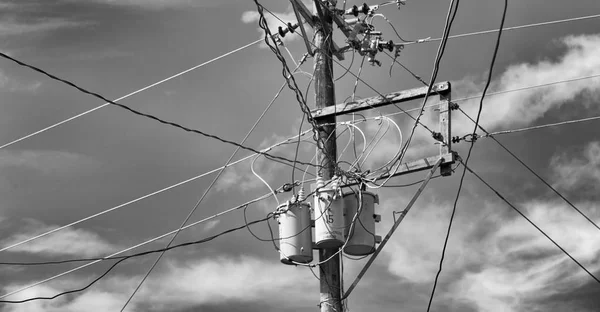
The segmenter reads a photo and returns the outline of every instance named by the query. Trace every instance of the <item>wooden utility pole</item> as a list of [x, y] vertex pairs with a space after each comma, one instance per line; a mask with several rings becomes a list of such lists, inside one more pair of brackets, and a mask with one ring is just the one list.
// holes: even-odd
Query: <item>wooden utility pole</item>
[[[332, 56], [333, 52], [332, 35], [332, 18], [328, 11], [323, 11], [319, 4], [314, 3], [314, 12], [319, 18], [315, 28], [314, 47], [315, 45], [314, 66], [315, 100], [317, 109], [335, 105], [335, 90], [333, 78], [333, 65]], [[332, 258], [330, 260], [320, 265], [320, 311], [325, 312], [342, 312], [340, 281], [340, 254], [332, 256], [339, 252], [339, 248], [324, 248], [319, 250], [319, 262]], [[319, 139], [318, 160], [319, 166], [316, 173], [326, 181], [332, 178], [335, 172], [337, 153], [336, 140], [327, 138], [336, 138], [335, 131], [336, 116], [318, 119], [318, 133]]]

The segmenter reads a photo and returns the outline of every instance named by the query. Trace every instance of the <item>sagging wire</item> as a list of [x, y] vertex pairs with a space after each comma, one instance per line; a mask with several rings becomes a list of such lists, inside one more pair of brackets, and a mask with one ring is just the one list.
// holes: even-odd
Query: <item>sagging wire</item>
[[[400, 156], [402, 152], [402, 148], [403, 138], [402, 132], [399, 126], [393, 119], [386, 116], [382, 116], [382, 118], [386, 118], [389, 122], [393, 124], [397, 130], [399, 135], [399, 142], [398, 144], [399, 148], [395, 155], [388, 162], [378, 169], [374, 170], [374, 172], [379, 172], [381, 169], [386, 168], [386, 174], [389, 174], [390, 170], [388, 168], [393, 165], [396, 160]], [[386, 180], [385, 182], [379, 185], [376, 185], [374, 180], [370, 182], [375, 185], [377, 186], [371, 186], [367, 183], [367, 187], [375, 189], [379, 188], [386, 183], [387, 183], [392, 176], [391, 174]], [[402, 164], [399, 164], [394, 173], [395, 174], [400, 166]]]
[[334, 78], [334, 82], [336, 82], [341, 79], [350, 71], [355, 59], [355, 51], [353, 51], [350, 65], [347, 67], [345, 72], [339, 77], [335, 79]]
[[258, 174], [257, 173], [254, 168], [255, 163], [257, 160], [261, 155], [259, 153], [253, 160], [251, 164], [251, 170], [254, 175], [268, 188], [270, 192], [274, 194], [274, 197], [276, 201], [278, 206], [280, 206], [280, 202], [277, 196], [277, 194], [271, 186]]
[[354, 103], [355, 101], [355, 96], [358, 84], [362, 71], [365, 59], [366, 59], [366, 55], [362, 57], [362, 60], [357, 74], [357, 78], [354, 85], [353, 92], [351, 98], [351, 103]]
[[390, 123], [389, 119], [386, 119], [387, 123], [387, 126], [381, 135], [377, 138], [378, 134], [379, 134], [383, 127], [383, 123], [380, 118], [380, 126], [377, 132], [369, 144], [370, 150], [366, 155], [360, 157], [364, 159], [360, 165], [361, 166], [363, 166], [368, 158], [388, 132], [390, 127]]
[[[351, 132], [351, 138], [353, 143], [356, 143], [356, 137], [354, 129], [355, 130], [359, 130], [357, 131], [361, 134], [363, 141], [363, 149], [360, 155], [362, 155], [366, 152], [367, 142], [365, 134], [360, 128], [353, 123], [346, 123], [347, 127], [353, 127], [353, 128]], [[350, 169], [354, 168], [354, 170], [356, 170], [361, 171], [360, 166], [358, 163], [358, 158], [355, 162], [350, 164]], [[343, 155], [346, 150], [346, 148], [345, 148], [340, 155], [340, 157]], [[356, 153], [356, 149], [354, 148], [355, 155], [355, 159], [357, 157]], [[354, 147], [356, 147], [356, 144], [354, 144]]]

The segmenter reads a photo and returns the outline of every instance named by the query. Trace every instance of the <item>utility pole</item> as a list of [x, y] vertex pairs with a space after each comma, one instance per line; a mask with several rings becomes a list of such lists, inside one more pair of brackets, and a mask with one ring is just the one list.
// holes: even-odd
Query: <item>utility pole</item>
[[[323, 108], [335, 105], [335, 88], [333, 78], [333, 70], [332, 17], [329, 11], [324, 11], [318, 3], [314, 3], [314, 13], [319, 18], [315, 28], [314, 47], [315, 45], [314, 66], [315, 100], [317, 109]], [[340, 281], [340, 257], [339, 248], [323, 248], [318, 250], [320, 262], [330, 260], [320, 265], [320, 312], [342, 312]], [[336, 140], [327, 138], [335, 138], [335, 128], [336, 116], [332, 116], [318, 120], [318, 134], [320, 147], [318, 151], [318, 162], [317, 175], [321, 177], [326, 181], [331, 179], [335, 173], [337, 154]]]

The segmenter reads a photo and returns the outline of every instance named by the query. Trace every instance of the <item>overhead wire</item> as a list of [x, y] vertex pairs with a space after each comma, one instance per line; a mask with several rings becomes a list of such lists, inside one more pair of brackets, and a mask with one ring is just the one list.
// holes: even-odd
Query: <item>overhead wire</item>
[[53, 296], [45, 297], [40, 296], [19, 300], [0, 300], [0, 304], [17, 304], [41, 300], [52, 300], [65, 295], [82, 292], [86, 290], [106, 276], [117, 266], [126, 260], [131, 258], [154, 253], [163, 253], [169, 250], [208, 242], [226, 234], [240, 230], [245, 228], [249, 225], [267, 221], [268, 217], [260, 220], [253, 221], [245, 225], [239, 226], [201, 240], [171, 246], [157, 250], [153, 250], [133, 255], [123, 257], [110, 266], [105, 272], [93, 280], [84, 287], [59, 293]]
[[[591, 15], [550, 21], [523, 25], [510, 27], [506, 27], [502, 30], [503, 32], [508, 31], [529, 28], [534, 27], [545, 26], [563, 23], [569, 22], [586, 20], [591, 19], [600, 18], [600, 14]], [[499, 32], [501, 29], [495, 29], [491, 30], [487, 30], [461, 34], [449, 36], [448, 39], [453, 39], [458, 38], [492, 33]], [[428, 37], [430, 38], [425, 38], [416, 40], [412, 42], [404, 43], [407, 45], [412, 44], [439, 41], [443, 38], [432, 38]]]
[[[224, 167], [220, 167], [207, 172], [172, 185], [150, 193], [129, 201], [78, 220], [72, 222], [45, 232], [1, 248], [0, 247], [0, 252], [2, 252], [13, 248], [49, 235], [73, 226], [100, 216], [110, 212], [115, 211], [132, 204], [151, 197], [180, 186], [217, 172]], [[264, 149], [262, 150], [270, 150], [297, 138], [294, 136]], [[228, 166], [232, 166], [249, 159], [258, 154], [251, 154], [233, 162]], [[311, 131], [305, 131], [302, 135], [309, 133]]]
[[[25, 63], [4, 53], [0, 52], [0, 57], [8, 59], [20, 65], [21, 66], [29, 68], [50, 78], [72, 87], [83, 93], [90, 95], [108, 103], [126, 110], [136, 115], [151, 119], [163, 124], [177, 128], [184, 131], [201, 135], [205, 137], [211, 138], [226, 144], [232, 145], [256, 153], [269, 154], [267, 153], [261, 152], [251, 147], [244, 146], [232, 141], [222, 138], [219, 136], [188, 127], [174, 122], [165, 120], [153, 115], [147, 114], [120, 103], [110, 100], [99, 94], [83, 88], [72, 82], [62, 78], [60, 78], [38, 67]], [[292, 162], [292, 160], [278, 156], [268, 155], [280, 160]]]
[[[120, 259], [115, 257], [121, 254], [138, 248], [174, 234], [180, 229], [176, 229], [156, 237], [147, 240], [130, 247], [126, 248], [102, 258], [94, 258], [93, 261], [55, 275], [37, 282], [30, 284], [9, 292], [0, 296], [0, 299], [13, 295], [31, 288], [48, 282], [69, 274], [103, 261], [107, 259]], [[248, 205], [268, 198], [274, 195], [272, 193], [268, 193], [245, 203], [226, 210], [187, 225], [180, 230], [184, 230], [205, 222], [209, 221], [243, 208]], [[65, 261], [57, 261], [55, 264], [73, 262], [80, 262], [80, 260], [69, 260]], [[50, 262], [46, 262], [42, 264], [47, 264]], [[162, 251], [161, 249], [156, 252]]]
[[593, 274], [587, 269], [577, 260], [546, 233], [529, 218], [525, 214], [509, 201], [493, 187], [476, 173], [469, 167], [460, 159], [459, 159], [464, 167], [472, 174], [476, 177], [493, 192], [503, 201], [514, 210], [544, 236], [558, 248], [575, 263], [592, 278], [598, 283], [600, 284], [600, 279]]
[[487, 133], [484, 135], [478, 136], [478, 138], [482, 138], [493, 137], [499, 135], [510, 134], [522, 132], [547, 128], [578, 123], [591, 121], [600, 120], [600, 116], [591, 117], [573, 120], [559, 122], [541, 125], [522, 128], [509, 130], [504, 130], [493, 132]]
[[412, 128], [411, 127], [411, 132], [404, 146], [403, 151], [401, 155], [398, 160], [399, 163], [402, 163], [403, 158], [407, 151], [411, 143], [417, 126], [423, 114], [430, 93], [433, 87], [433, 83], [436, 81], [439, 70], [441, 60], [443, 56], [450, 31], [457, 12], [460, 1], [458, 0], [451, 0], [450, 3], [445, 22], [443, 34], [443, 39], [438, 47], [434, 63], [434, 66], [428, 87], [428, 89], [426, 93], [418, 115]]
[[[477, 127], [486, 133], [486, 137], [490, 137], [501, 147], [516, 160], [522, 165], [531, 173], [565, 202], [574, 210], [587, 220], [591, 224], [597, 229], [600, 230], [600, 226], [592, 220], [582, 211], [578, 208], [568, 199], [560, 192], [548, 182], [539, 174], [535, 171], [515, 154], [510, 150], [503, 144], [495, 138], [493, 134], [490, 133], [480, 125], [477, 123]], [[472, 118], [461, 109], [458, 109], [469, 119], [473, 122], [475, 122]]]
[[[171, 245], [177, 237], [181, 230], [187, 223], [219, 179], [227, 167], [240, 150], [241, 145], [243, 145], [254, 131], [275, 102], [281, 92], [282, 91], [278, 91], [270, 103], [268, 104], [244, 137], [238, 147], [233, 152], [222, 168], [217, 174], [201, 196], [185, 218], [178, 230], [171, 238], [166, 247], [167, 248], [171, 246]], [[147, 272], [123, 306], [120, 311], [123, 312], [138, 291], [165, 254], [165, 251], [161, 252]], [[300, 64], [297, 63], [294, 71], [289, 74], [292, 75], [296, 72], [308, 57], [308, 52], [302, 58]], [[279, 206], [279, 201], [275, 192], [261, 177], [257, 175], [269, 188], [274, 195]], [[256, 175], [253, 168], [255, 160], [261, 155], [257, 155], [251, 164], [252, 172]], [[293, 161], [296, 163], [297, 159]]]
[[[115, 102], [123, 100], [144, 91], [169, 81], [173, 79], [200, 68], [240, 51], [257, 44], [263, 41], [260, 39], [233, 50], [207, 61], [192, 67], [173, 75], [125, 95], [114, 100]], [[32, 137], [57, 127], [61, 125], [93, 112], [101, 108], [111, 104], [109, 102], [78, 114], [59, 122], [46, 127], [14, 140], [0, 145], [0, 150]], [[6, 54], [0, 54], [0, 56], [6, 56]]]
[[[443, 264], [453, 222], [457, 209], [458, 200], [459, 200], [466, 172], [466, 167], [471, 155], [475, 142], [472, 143], [469, 149], [467, 157], [463, 165], [465, 166], [461, 177], [449, 222], [447, 231], [440, 259], [438, 271], [437, 271], [428, 304], [427, 311], [428, 312], [430, 311], [438, 282], [440, 276], [443, 269]], [[485, 98], [485, 95], [491, 83], [493, 72], [499, 49], [501, 40], [502, 31], [505, 22], [508, 5], [508, 0], [504, 0], [504, 5], [501, 19], [500, 30], [496, 39], [494, 50], [488, 72], [487, 81], [480, 100], [478, 112], [473, 133], [476, 133], [483, 107], [483, 103]]]

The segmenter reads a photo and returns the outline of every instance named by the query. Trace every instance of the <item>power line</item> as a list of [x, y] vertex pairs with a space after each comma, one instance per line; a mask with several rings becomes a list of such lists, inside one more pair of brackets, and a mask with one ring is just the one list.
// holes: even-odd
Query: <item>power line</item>
[[[113, 211], [120, 209], [129, 205], [154, 196], [164, 192], [188, 183], [217, 172], [225, 167], [220, 167], [191, 178], [142, 196], [124, 203], [92, 215], [78, 220], [54, 229], [2, 248], [0, 250], [2, 252], [32, 241], [46, 236], [78, 224], [92, 219]], [[265, 152], [277, 146], [282, 145], [296, 138], [295, 136], [294, 136], [264, 149]], [[228, 165], [231, 166], [249, 159], [257, 154], [251, 154]], [[306, 131], [301, 134], [304, 135], [310, 131]]]
[[[450, 218], [439, 264], [439, 268], [436, 274], [432, 290], [427, 309], [428, 312], [430, 311], [433, 300], [439, 277], [443, 269], [443, 264], [446, 251], [453, 222], [457, 208], [458, 200], [459, 200], [466, 172], [466, 165], [470, 158], [474, 145], [474, 140], [469, 149], [467, 157], [464, 163], [465, 167], [463, 170], [453, 208]], [[504, 6], [499, 30], [495, 45], [494, 51], [490, 65], [486, 84], [484, 88], [482, 96], [480, 100], [478, 112], [473, 133], [476, 133], [483, 107], [483, 102], [487, 91], [491, 83], [494, 68], [501, 40], [502, 30], [504, 26], [508, 5], [508, 0], [504, 0]]]
[[[530, 86], [523, 87], [514, 89], [504, 90], [505, 91], [491, 92], [485, 96], [491, 96], [520, 91], [522, 91], [537, 88], [554, 85], [582, 80], [600, 77], [600, 74], [595, 74], [593, 75], [585, 76], [562, 80], [557, 81], [553, 82]], [[453, 102], [456, 102], [469, 100], [479, 98], [482, 96], [480, 95], [477, 95], [464, 98], [460, 98], [456, 100], [453, 100]]]
[[[212, 63], [223, 58], [257, 44], [263, 41], [259, 39], [233, 50], [207, 61], [161, 80], [116, 99], [113, 101], [120, 101], [159, 85], [197, 69]], [[6, 143], [0, 146], [0, 150], [29, 138], [47, 131], [66, 123], [93, 112], [112, 103], [108, 102], [106, 103], [86, 111], [54, 124], [34, 132], [22, 137]]]
[[[181, 125], [174, 122], [168, 121], [165, 120], [150, 114], [143, 113], [127, 106], [108, 99], [100, 94], [87, 90], [70, 81], [58, 77], [32, 65], [23, 62], [1, 52], [0, 53], [0, 57], [8, 59], [24, 67], [29, 68], [50, 78], [68, 85], [83, 93], [87, 94], [102, 100], [108, 103], [124, 109], [134, 114], [151, 119], [163, 124], [167, 125], [189, 132], [197, 134], [220, 141], [220, 142], [232, 145], [259, 154], [265, 155], [285, 161], [292, 162], [293, 161], [283, 157], [271, 155], [265, 152], [262, 152], [250, 147], [247, 147], [230, 140], [224, 139], [216, 135], [208, 133]], [[318, 165], [297, 161], [297, 163], [318, 167]]]
[[[508, 31], [521, 29], [534, 27], [551, 25], [569, 22], [576, 21], [598, 18], [600, 17], [600, 14], [594, 14], [596, 15], [591, 15], [579, 17], [551, 21], [529, 24], [517, 26], [509, 27], [502, 29], [503, 30], [498, 29], [474, 32], [449, 36], [448, 39], [451, 39], [465, 37], [484, 34], [493, 33], [501, 31]], [[438, 41], [442, 40], [442, 38], [425, 38], [406, 43], [405, 45], [418, 43], [422, 43]]]
[[18, 300], [14, 301], [10, 300], [0, 300], [0, 303], [11, 304], [16, 304], [39, 300], [51, 300], [66, 295], [84, 291], [96, 283], [107, 275], [118, 265], [124, 261], [131, 258], [158, 252], [164, 253], [165, 252], [177, 248], [204, 243], [208, 242], [226, 234], [246, 228], [250, 225], [266, 221], [271, 217], [267, 217], [259, 220], [253, 221], [245, 225], [230, 229], [220, 233], [201, 240], [176, 245], [157, 250], [153, 250], [129, 256], [126, 256], [122, 258], [109, 267], [105, 272], [85, 286], [81, 288], [60, 293], [50, 297], [35, 297], [22, 300]]
[[499, 135], [509, 134], [522, 132], [541, 129], [551, 127], [573, 124], [590, 121], [599, 120], [600, 116], [592, 117], [574, 120], [560, 122], [542, 125], [523, 128], [510, 130], [505, 130], [489, 133], [485, 135], [479, 137], [479, 138], [488, 137], [493, 137]]
[[[165, 248], [169, 248], [182, 229], [189, 220], [211, 190], [240, 149], [238, 146], [233, 152], [222, 168], [217, 174], [211, 183], [206, 189], [195, 205], [188, 214], [176, 232], [171, 238]], [[246, 141], [254, 131], [281, 93], [286, 84], [284, 84], [276, 94], [269, 104], [266, 107], [253, 125], [244, 137], [240, 144], [241, 145], [245, 143]], [[121, 309], [120, 311], [123, 312], [129, 303], [138, 291], [165, 254], [166, 250], [162, 251], [140, 282]], [[293, 72], [289, 72], [292, 76], [300, 67], [304, 63], [308, 56], [306, 52]], [[294, 164], [296, 163], [297, 159], [296, 156]], [[300, 140], [300, 132], [299, 134], [298, 140]], [[291, 183], [294, 183], [293, 179]]]
[[[0, 296], [0, 299], [4, 298], [42, 284], [66, 275], [111, 258], [117, 259], [116, 256], [156, 241], [176, 233], [179, 230], [174, 230], [169, 232], [145, 241], [143, 242], [114, 253], [102, 258], [95, 258], [94, 261], [77, 267], [61, 273], [18, 289]], [[184, 230], [205, 222], [215, 219], [223, 215], [227, 214], [251, 204], [268, 198], [275, 195], [272, 193], [267, 193], [267, 194], [237, 206], [203, 219], [184, 226], [181, 230]], [[73, 262], [80, 262], [80, 260], [64, 260], [66, 261], [49, 262], [41, 263], [44, 264], [55, 264]], [[36, 265], [32, 263], [31, 265]]]
[[[562, 199], [573, 209], [586, 219], [590, 223], [600, 231], [600, 227], [569, 200], [535, 171], [511, 151], [503, 144], [499, 141], [490, 133], [486, 130], [480, 125], [477, 125], [479, 129], [487, 133], [486, 136], [491, 138], [499, 145], [516, 160], [535, 176], [545, 185], [553, 191], [557, 195]], [[458, 109], [469, 119], [472, 121], [474, 120], [461, 109]], [[473, 140], [473, 144], [474, 142], [477, 140]]]
[[426, 93], [420, 110], [417, 118], [411, 130], [411, 133], [405, 145], [402, 153], [399, 158], [399, 162], [401, 163], [403, 158], [407, 151], [409, 147], [420, 119], [423, 115], [428, 98], [438, 74], [441, 60], [444, 53], [448, 37], [459, 6], [459, 0], [451, 0], [446, 19], [443, 33], [443, 37], [437, 51], [434, 63], [434, 66], [429, 85]]
[[502, 195], [488, 183], [484, 180], [476, 173], [464, 163], [459, 159], [465, 168], [466, 169], [475, 176], [491, 190], [503, 201], [513, 209], [533, 226], [557, 247], [574, 262], [591, 277], [597, 282], [600, 283], [600, 279], [595, 276], [555, 241], [515, 206], [511, 203]]
[[[344, 70], [348, 70], [349, 74], [356, 78], [366, 86], [378, 95], [382, 97], [382, 99], [389, 103], [389, 101], [386, 96], [376, 89], [363, 79], [359, 77], [351, 71], [349, 71], [347, 67], [342, 64], [334, 58], [328, 55], [323, 55], [328, 58], [329, 58]], [[395, 103], [391, 103], [393, 105], [403, 113], [413, 120], [417, 119]], [[283, 22], [283, 20], [278, 16], [265, 7], [262, 8], [266, 11], [279, 20]], [[435, 132], [421, 122], [419, 123], [422, 127], [432, 134]], [[315, 44], [309, 41], [312, 46], [316, 48]], [[296, 34], [302, 38], [305, 38], [300, 34]], [[324, 6], [325, 9], [329, 9], [328, 8]]]

